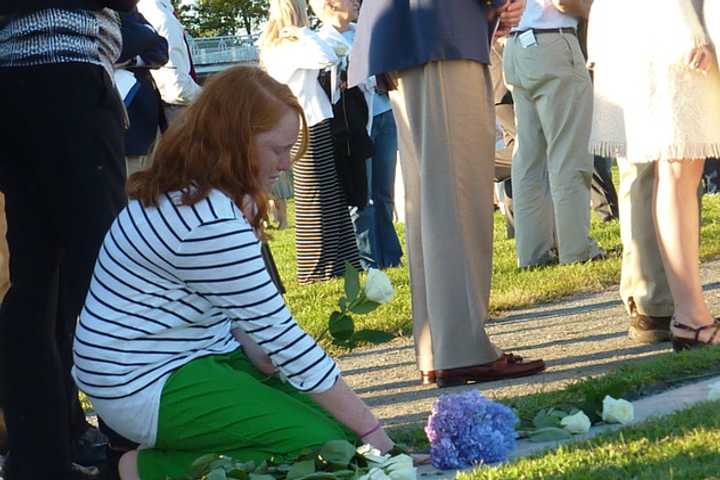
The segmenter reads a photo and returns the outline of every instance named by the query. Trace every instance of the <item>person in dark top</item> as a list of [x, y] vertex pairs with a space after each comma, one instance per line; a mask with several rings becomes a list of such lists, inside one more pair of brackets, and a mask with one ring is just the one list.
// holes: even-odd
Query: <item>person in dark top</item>
[[125, 100], [129, 121], [129, 127], [125, 134], [125, 153], [127, 160], [128, 175], [148, 165], [148, 155], [152, 148], [159, 130], [164, 131], [167, 125], [162, 106], [161, 96], [150, 72], [166, 64], [169, 58], [167, 40], [158, 33], [138, 11], [121, 14], [122, 51], [117, 63], [125, 70], [132, 73], [137, 83]]
[[116, 10], [129, 11], [136, 4], [134, 0], [12, 0], [0, 2], [0, 109], [3, 113], [0, 128], [0, 189], [5, 194], [10, 256], [10, 288], [0, 308], [0, 388], [3, 392], [10, 453], [3, 468], [5, 480], [84, 479], [88, 475], [72, 465], [77, 456], [71, 444], [81, 432], [72, 426], [83, 416], [76, 403], [77, 391], [70, 376], [74, 327], [86, 294], [97, 252], [107, 229], [126, 201], [124, 192], [123, 109], [111, 79], [112, 67], [121, 50], [120, 24]]

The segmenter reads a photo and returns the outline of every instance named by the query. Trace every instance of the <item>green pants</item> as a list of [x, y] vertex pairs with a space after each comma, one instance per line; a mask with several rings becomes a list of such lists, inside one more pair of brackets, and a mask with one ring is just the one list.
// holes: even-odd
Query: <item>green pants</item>
[[330, 440], [343, 439], [353, 442], [357, 439], [352, 432], [344, 428], [308, 396], [297, 391], [274, 377], [268, 379], [254, 367], [240, 350], [230, 354], [206, 357], [192, 361], [171, 375], [164, 388], [161, 398], [156, 445], [153, 449], [141, 450], [137, 464], [141, 480], [164, 480], [187, 474], [194, 459], [208, 453], [224, 454], [240, 461], [259, 461], [274, 456], [292, 455], [307, 447], [318, 447]]

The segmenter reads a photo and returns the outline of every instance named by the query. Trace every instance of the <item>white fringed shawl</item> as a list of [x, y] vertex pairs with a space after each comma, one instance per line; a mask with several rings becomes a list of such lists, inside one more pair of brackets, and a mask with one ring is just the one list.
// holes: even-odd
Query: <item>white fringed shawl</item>
[[[708, 75], [692, 70], [685, 65], [685, 57], [692, 47], [708, 43], [709, 37], [717, 41], [720, 28], [720, 0], [612, 0], [595, 0], [590, 18], [588, 48], [595, 73], [595, 97], [590, 149], [593, 153], [608, 157], [625, 156], [632, 162], [720, 157], [720, 74], [716, 65]], [[706, 12], [704, 22], [709, 28], [703, 28], [702, 11]]]

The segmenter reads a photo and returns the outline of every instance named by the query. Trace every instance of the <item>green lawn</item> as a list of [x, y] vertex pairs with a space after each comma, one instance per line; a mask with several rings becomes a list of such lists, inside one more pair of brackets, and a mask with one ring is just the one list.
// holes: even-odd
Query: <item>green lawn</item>
[[[553, 300], [576, 293], [597, 291], [617, 284], [619, 280], [621, 246], [618, 222], [602, 223], [593, 218], [591, 234], [611, 256], [608, 260], [598, 262], [524, 270], [517, 269], [513, 240], [506, 240], [503, 218], [497, 213], [495, 217], [495, 235], [492, 289], [490, 306], [493, 313]], [[277, 264], [288, 291], [286, 298], [294, 315], [302, 326], [316, 337], [325, 327], [329, 313], [333, 310], [342, 290], [341, 279], [305, 286], [298, 285], [295, 275], [295, 261], [294, 228], [282, 231], [270, 230], [274, 238], [271, 244]], [[411, 317], [408, 272], [404, 257], [404, 265], [387, 271], [397, 291], [397, 297], [391, 302], [368, 315], [355, 318], [359, 329], [384, 332], [388, 336], [407, 334], [411, 331]], [[703, 203], [703, 216], [701, 254], [703, 259], [720, 257], [720, 198], [705, 196]], [[404, 246], [403, 225], [396, 225]], [[294, 225], [292, 202], [290, 208], [291, 225]]]
[[521, 480], [540, 479], [573, 480], [609, 480], [644, 479], [651, 480], [684, 479], [692, 480], [720, 478], [720, 402], [708, 402], [663, 418], [649, 421], [634, 427], [624, 429], [618, 432], [603, 434], [589, 441], [570, 445], [542, 454], [526, 458], [497, 467], [480, 468], [458, 475], [458, 480]]

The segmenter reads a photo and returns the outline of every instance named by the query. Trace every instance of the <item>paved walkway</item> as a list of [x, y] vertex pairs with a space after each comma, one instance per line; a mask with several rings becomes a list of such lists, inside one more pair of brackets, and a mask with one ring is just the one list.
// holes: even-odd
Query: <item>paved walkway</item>
[[[440, 390], [433, 386], [419, 386], [411, 338], [401, 338], [375, 347], [356, 350], [339, 358], [345, 378], [366, 401], [385, 424], [390, 426], [417, 425], [426, 421], [433, 401], [441, 393], [447, 393], [464, 388], [478, 388], [486, 395], [497, 399], [543, 391], [559, 389], [572, 380], [603, 373], [614, 366], [671, 351], [669, 343], [650, 345], [637, 345], [627, 339], [627, 317], [618, 296], [617, 287], [604, 292], [579, 296], [566, 300], [510, 312], [489, 321], [488, 328], [489, 336], [502, 348], [527, 357], [544, 358], [548, 366], [546, 372], [532, 377], [484, 383]], [[703, 264], [702, 272], [707, 298], [713, 311], [720, 311], [720, 276], [720, 260]]]

